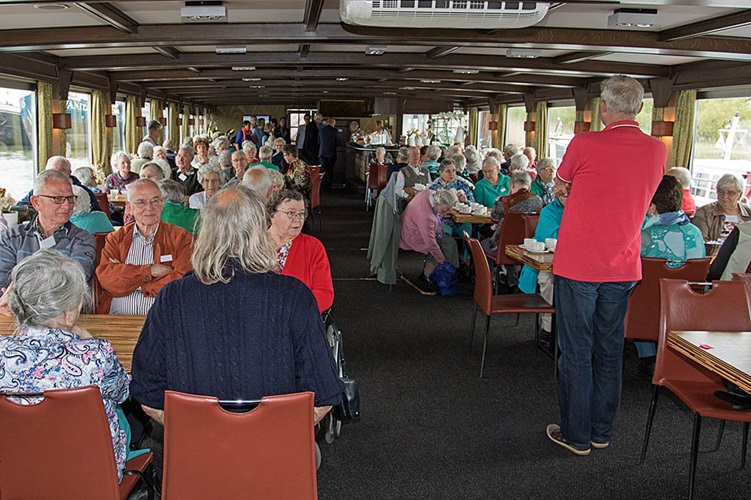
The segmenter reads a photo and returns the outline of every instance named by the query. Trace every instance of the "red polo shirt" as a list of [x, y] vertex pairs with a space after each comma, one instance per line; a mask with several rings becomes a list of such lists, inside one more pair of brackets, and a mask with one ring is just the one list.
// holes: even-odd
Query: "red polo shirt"
[[666, 147], [662, 142], [641, 132], [636, 121], [620, 121], [609, 124], [602, 132], [583, 132], [576, 135], [569, 144], [557, 174], [562, 181], [571, 183], [571, 189], [563, 215], [553, 265], [554, 274], [571, 279], [588, 282], [607, 282], [641, 280], [640, 245], [640, 229], [650, 202], [665, 171]]

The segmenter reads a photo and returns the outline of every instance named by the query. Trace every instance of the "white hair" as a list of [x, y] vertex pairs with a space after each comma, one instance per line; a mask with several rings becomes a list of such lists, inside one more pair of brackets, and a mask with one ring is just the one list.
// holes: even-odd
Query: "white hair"
[[61, 165], [66, 169], [64, 170], [70, 171], [71, 167], [70, 161], [66, 158], [58, 155], [59, 156], [53, 156], [49, 158], [45, 166], [45, 170], [58, 169], [57, 167]]
[[691, 175], [690, 171], [686, 168], [682, 167], [673, 167], [666, 172], [666, 174], [674, 177], [679, 180], [684, 189], [689, 189], [691, 185]]
[[121, 160], [125, 158], [126, 159], [130, 162], [131, 159], [127, 152], [122, 151], [118, 151], [114, 153], [113, 153], [110, 160], [110, 164], [113, 169], [119, 164]]
[[33, 186], [33, 194], [36, 195], [43, 194], [41, 193], [45, 186], [48, 180], [53, 179], [64, 180], [72, 184], [70, 177], [59, 171], [54, 169], [46, 170], [41, 173], [35, 178]]
[[185, 193], [183, 187], [176, 181], [167, 179], [160, 183], [160, 191], [163, 198], [166, 201], [181, 205], [185, 205]]
[[135, 195], [136, 191], [140, 191], [140, 189], [148, 186], [152, 186], [158, 190], [160, 190], [159, 185], [154, 181], [150, 179], [140, 179], [128, 185], [127, 194], [127, 200], [130, 202]]
[[524, 170], [528, 167], [529, 163], [529, 158], [522, 154], [516, 154], [510, 158], [510, 162], [509, 171], [516, 170]]
[[523, 170], [516, 170], [510, 173], [510, 182], [514, 184], [514, 186], [531, 186], [531, 177], [529, 173]]
[[154, 146], [150, 142], [144, 141], [139, 144], [137, 150], [137, 154], [139, 158], [146, 159], [152, 159], [154, 152]]
[[268, 168], [259, 165], [249, 168], [245, 173], [243, 177], [242, 184], [255, 193], [259, 198], [264, 199], [267, 195], [273, 184], [273, 179]]
[[84, 187], [73, 185], [72, 187], [74, 196], [76, 196], [76, 199], [74, 203], [73, 211], [72, 215], [79, 215], [85, 213], [89, 213], [91, 210], [91, 204], [88, 192]]
[[434, 144], [429, 146], [428, 147], [426, 151], [426, 155], [428, 159], [435, 161], [441, 156], [442, 152], [441, 148], [437, 145]]
[[630, 77], [623, 75], [616, 75], [601, 82], [601, 100], [605, 102], [608, 110], [618, 114], [630, 115], [634, 116], [639, 113], [643, 102], [644, 88], [638, 81]]
[[222, 173], [222, 169], [217, 165], [212, 163], [208, 163], [201, 166], [198, 170], [197, 174], [199, 183], [202, 183], [204, 178], [206, 174], [212, 173], [216, 173], [221, 180]]
[[741, 178], [736, 175], [731, 173], [727, 173], [722, 176], [716, 183], [716, 189], [722, 189], [726, 187], [731, 186], [736, 187], [738, 191], [742, 194], [744, 191], [745, 186], [745, 182]]
[[260, 160], [266, 160], [272, 157], [274, 152], [272, 148], [266, 145], [261, 147], [258, 151], [258, 156]]
[[73, 176], [74, 176], [79, 180], [81, 184], [85, 185], [89, 185], [89, 184], [94, 178], [94, 171], [91, 167], [83, 166], [78, 168], [73, 172]]

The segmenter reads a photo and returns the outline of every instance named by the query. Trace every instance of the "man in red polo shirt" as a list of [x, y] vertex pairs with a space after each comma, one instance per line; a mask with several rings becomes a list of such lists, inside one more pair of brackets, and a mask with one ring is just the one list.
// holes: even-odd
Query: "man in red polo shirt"
[[[576, 135], [569, 145], [557, 173], [556, 190], [568, 196], [561, 224], [553, 265], [558, 340], [561, 354], [559, 388], [560, 424], [549, 424], [546, 431], [549, 438], [577, 455], [588, 455], [591, 447], [604, 448], [609, 445], [621, 384], [624, 318], [631, 290], [641, 277], [640, 246], [640, 229], [651, 199], [665, 171], [666, 149], [662, 142], [641, 132], [635, 118], [642, 108], [643, 88], [639, 82], [627, 76], [615, 76], [603, 82], [601, 89], [601, 119], [606, 128], [600, 132], [587, 132]], [[632, 162], [634, 150], [639, 152], [639, 162]]]

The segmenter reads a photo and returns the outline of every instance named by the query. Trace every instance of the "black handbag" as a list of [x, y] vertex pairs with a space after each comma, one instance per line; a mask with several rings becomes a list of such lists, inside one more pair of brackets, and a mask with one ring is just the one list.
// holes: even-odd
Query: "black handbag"
[[342, 337], [341, 331], [337, 327], [333, 320], [329, 314], [327, 321], [339, 377], [344, 388], [341, 403], [332, 408], [332, 413], [335, 419], [344, 422], [357, 422], [360, 418], [360, 401], [358, 384], [356, 380], [347, 376], [346, 371], [346, 363], [344, 355]]

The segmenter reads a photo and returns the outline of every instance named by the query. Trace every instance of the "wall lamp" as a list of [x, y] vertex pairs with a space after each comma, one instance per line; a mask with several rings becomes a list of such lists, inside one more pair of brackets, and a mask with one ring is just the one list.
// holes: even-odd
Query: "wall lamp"
[[581, 132], [586, 132], [590, 131], [591, 126], [591, 122], [583, 121], [575, 121], [574, 126], [574, 134], [577, 134]]
[[535, 121], [525, 121], [524, 124], [524, 131], [527, 132], [534, 132], [535, 130]]
[[114, 115], [109, 114], [111, 115], [105, 115], [105, 127], [109, 128], [113, 128], [117, 127], [117, 117]]
[[72, 128], [72, 119], [70, 114], [64, 113], [56, 113], [52, 115], [53, 127], [55, 129], [68, 129]]
[[138, 116], [137, 118], [136, 116], [136, 125], [139, 127], [145, 127], [146, 125], [146, 118], [142, 116]]
[[651, 135], [656, 137], [660, 137], [673, 136], [674, 122], [662, 121], [653, 121], [651, 127]]
[[498, 129], [498, 122], [496, 121], [490, 121], [488, 124], [488, 129], [491, 131], [497, 131]]

